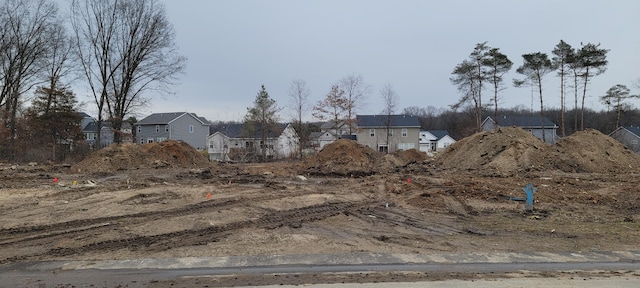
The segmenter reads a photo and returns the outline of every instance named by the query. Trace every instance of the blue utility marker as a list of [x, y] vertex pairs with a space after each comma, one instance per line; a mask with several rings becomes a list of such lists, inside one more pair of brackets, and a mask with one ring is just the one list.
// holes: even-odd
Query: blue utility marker
[[529, 183], [523, 188], [522, 188], [526, 195], [525, 209], [528, 210], [533, 210], [533, 194], [538, 190], [533, 185]]

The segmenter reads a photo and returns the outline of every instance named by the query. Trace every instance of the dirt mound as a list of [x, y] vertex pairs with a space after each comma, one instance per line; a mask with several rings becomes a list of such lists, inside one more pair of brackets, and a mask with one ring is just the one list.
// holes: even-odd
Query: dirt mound
[[548, 155], [550, 162], [554, 163], [555, 168], [565, 172], [608, 173], [630, 173], [640, 171], [640, 156], [627, 148], [622, 144], [616, 140], [594, 129], [589, 129], [574, 133], [567, 137], [562, 138], [553, 148]]
[[393, 154], [398, 156], [401, 159], [408, 162], [418, 162], [423, 161], [429, 158], [428, 154], [424, 152], [416, 150], [417, 149], [411, 149], [407, 150], [399, 150], [393, 153]]
[[351, 140], [341, 139], [325, 146], [318, 154], [306, 160], [303, 172], [316, 175], [331, 175], [354, 176], [369, 175], [374, 173], [380, 169], [381, 155], [374, 150]]
[[513, 127], [506, 127], [494, 130], [477, 133], [471, 136], [465, 138], [451, 145], [447, 150], [436, 157], [436, 163], [443, 169], [476, 170], [482, 174], [513, 175], [519, 172], [544, 169], [545, 161], [545, 150], [549, 146], [528, 132], [522, 129]]
[[436, 157], [436, 163], [443, 169], [474, 171], [484, 175], [491, 175], [508, 176], [531, 171], [540, 171], [557, 170], [573, 173], [630, 173], [640, 171], [640, 155], [636, 154], [614, 139], [596, 130], [590, 129], [578, 132], [562, 139], [555, 145], [546, 144], [528, 132], [520, 128], [506, 127], [490, 131], [480, 132], [463, 139], [452, 145], [447, 150]]
[[185, 143], [172, 140], [168, 140], [164, 142], [144, 144], [140, 145], [131, 143], [121, 144], [113, 144], [106, 147], [91, 154], [86, 158], [72, 167], [73, 171], [77, 171], [85, 173], [112, 172], [119, 170], [124, 170], [144, 168], [160, 168], [164, 167], [179, 168], [201, 168], [209, 166], [209, 162], [207, 158], [192, 147]]

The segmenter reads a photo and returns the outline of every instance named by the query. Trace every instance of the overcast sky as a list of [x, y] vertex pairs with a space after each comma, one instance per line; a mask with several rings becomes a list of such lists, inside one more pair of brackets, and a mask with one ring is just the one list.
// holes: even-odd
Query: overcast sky
[[[517, 1], [511, 0], [476, 1], [364, 0], [265, 0], [261, 1], [233, 0], [164, 0], [169, 20], [173, 23], [180, 51], [188, 58], [187, 68], [179, 85], [174, 87], [175, 95], [155, 100], [147, 113], [183, 111], [194, 112], [211, 120], [241, 120], [263, 83], [280, 107], [286, 107], [290, 102], [287, 91], [291, 81], [298, 78], [306, 81], [311, 91], [310, 102], [315, 103], [325, 97], [334, 83], [343, 77], [352, 74], [361, 75], [372, 89], [360, 114], [378, 114], [383, 108], [379, 90], [386, 84], [392, 84], [398, 96], [398, 114], [407, 106], [447, 108], [458, 101], [461, 96], [449, 80], [453, 67], [466, 59], [477, 43], [488, 41], [488, 46], [499, 48], [515, 63], [511, 73], [505, 76], [506, 89], [502, 93], [502, 108], [523, 105], [529, 110], [531, 102], [531, 88], [514, 88], [511, 83], [513, 78], [522, 78], [514, 72], [522, 63], [522, 53], [543, 52], [548, 54], [561, 39], [574, 47], [581, 47], [581, 42], [601, 43], [601, 48], [609, 49], [608, 58], [609, 63], [606, 73], [594, 78], [588, 92], [587, 105], [597, 110], [604, 109], [597, 99], [615, 84], [625, 84], [639, 95], [640, 89], [632, 86], [640, 75], [640, 0], [599, 1], [595, 0], [558, 1], [554, 0]], [[559, 107], [559, 80], [553, 72], [547, 76], [543, 88], [545, 106]], [[285, 108], [280, 115], [283, 121], [291, 120]], [[539, 99], [535, 97], [533, 109], [539, 111]], [[490, 91], [484, 93], [488, 101]]]

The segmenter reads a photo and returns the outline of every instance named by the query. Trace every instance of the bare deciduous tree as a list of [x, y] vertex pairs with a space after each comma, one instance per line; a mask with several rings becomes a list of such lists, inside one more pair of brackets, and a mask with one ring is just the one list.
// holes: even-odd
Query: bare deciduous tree
[[[332, 129], [337, 133], [338, 129], [342, 127], [342, 125], [347, 124], [348, 116], [347, 103], [348, 101], [345, 97], [345, 92], [338, 85], [334, 85], [324, 99], [316, 104], [313, 108], [313, 113], [314, 118], [324, 121], [331, 121], [333, 126]], [[336, 135], [338, 138], [340, 135]]]
[[[119, 131], [126, 116], [145, 103], [144, 93], [150, 91], [166, 93], [175, 80], [177, 75], [183, 71], [186, 59], [178, 54], [173, 28], [166, 16], [164, 6], [156, 0], [132, 0], [128, 1], [108, 0], [90, 0], [84, 1], [74, 0], [72, 4], [73, 24], [78, 42], [81, 62], [98, 109], [99, 124], [105, 107], [114, 130]], [[114, 142], [120, 142], [120, 133], [115, 133]]]
[[308, 142], [308, 135], [307, 131], [304, 131], [303, 116], [310, 110], [309, 101], [310, 91], [305, 81], [301, 79], [298, 79], [291, 81], [288, 93], [290, 100], [291, 115], [294, 120], [296, 129], [300, 140], [299, 147], [299, 156], [302, 157], [305, 144]]
[[8, 127], [10, 137], [7, 153], [10, 159], [14, 157], [16, 130], [16, 118], [24, 93], [43, 82], [43, 72], [45, 68], [45, 59], [54, 39], [50, 37], [51, 28], [59, 25], [57, 4], [47, 0], [30, 1], [26, 0], [6, 0], [0, 6], [0, 109], [3, 109], [2, 126]]
[[386, 130], [386, 142], [388, 148], [392, 145], [389, 142], [391, 134], [391, 125], [392, 115], [395, 113], [398, 99], [398, 97], [395, 90], [391, 84], [386, 84], [380, 91], [380, 95], [383, 101], [384, 107], [382, 112], [385, 117], [384, 122]]
[[341, 90], [344, 91], [344, 96], [346, 100], [344, 104], [344, 108], [346, 111], [346, 122], [349, 135], [353, 135], [352, 127], [354, 126], [356, 113], [364, 104], [365, 97], [369, 93], [370, 87], [369, 85], [365, 83], [362, 75], [352, 74], [346, 76], [339, 80], [338, 85]]

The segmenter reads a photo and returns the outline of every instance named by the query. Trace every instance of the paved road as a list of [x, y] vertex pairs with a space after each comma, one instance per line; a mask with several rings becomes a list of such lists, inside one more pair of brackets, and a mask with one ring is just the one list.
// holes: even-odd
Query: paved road
[[[170, 286], [174, 284], [189, 283], [179, 287], [188, 287], [203, 282], [196, 279], [213, 279], [226, 276], [245, 277], [257, 279], [262, 275], [312, 275], [362, 273], [372, 274], [392, 272], [419, 272], [425, 274], [438, 274], [453, 275], [444, 278], [456, 278], [455, 275], [484, 274], [489, 278], [493, 275], [525, 271], [544, 272], [576, 270], [593, 271], [640, 271], [640, 251], [622, 251], [616, 252], [562, 253], [522, 253], [456, 254], [420, 255], [412, 254], [364, 254], [338, 255], [300, 255], [233, 257], [184, 258], [170, 259], [142, 259], [119, 261], [64, 261], [8, 264], [0, 266], [0, 287], [83, 287], [149, 287]], [[640, 277], [638, 273], [625, 273], [626, 278], [612, 279], [619, 282], [606, 284], [612, 287], [624, 286], [628, 282], [634, 285], [628, 287], [639, 287]], [[433, 281], [417, 287], [427, 287], [428, 283], [439, 284]], [[506, 286], [528, 286], [511, 283]], [[577, 287], [557, 284], [552, 286]], [[569, 282], [576, 279], [563, 279]], [[358, 287], [381, 287], [379, 286], [363, 286]], [[610, 278], [597, 281], [613, 280]]]

